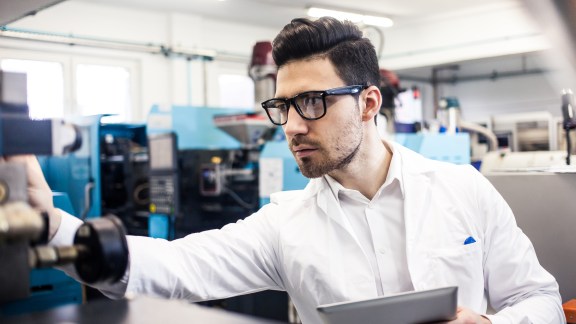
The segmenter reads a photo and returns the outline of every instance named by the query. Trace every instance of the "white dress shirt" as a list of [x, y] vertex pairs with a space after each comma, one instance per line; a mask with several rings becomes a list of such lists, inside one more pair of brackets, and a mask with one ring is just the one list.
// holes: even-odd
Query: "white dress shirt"
[[385, 183], [379, 189], [371, 201], [358, 191], [345, 188], [333, 178], [327, 175], [325, 177], [335, 198], [338, 202], [342, 212], [348, 220], [364, 253], [369, 260], [374, 275], [375, 285], [379, 296], [414, 290], [410, 277], [407, 263], [404, 212], [404, 191], [402, 183], [401, 164], [399, 156], [393, 154]]

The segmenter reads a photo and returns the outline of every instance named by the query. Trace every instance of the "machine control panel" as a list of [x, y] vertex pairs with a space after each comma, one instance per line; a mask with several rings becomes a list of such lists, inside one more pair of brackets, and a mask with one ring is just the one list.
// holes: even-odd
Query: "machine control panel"
[[149, 144], [150, 164], [149, 180], [150, 190], [150, 213], [163, 214], [169, 216], [178, 216], [179, 184], [177, 158], [177, 142], [175, 133], [158, 134], [150, 135], [148, 139]]
[[150, 176], [150, 212], [169, 215], [173, 215], [175, 210], [175, 204], [176, 200], [175, 189], [177, 185], [175, 181], [174, 176], [170, 174], [168, 175], [155, 174]]

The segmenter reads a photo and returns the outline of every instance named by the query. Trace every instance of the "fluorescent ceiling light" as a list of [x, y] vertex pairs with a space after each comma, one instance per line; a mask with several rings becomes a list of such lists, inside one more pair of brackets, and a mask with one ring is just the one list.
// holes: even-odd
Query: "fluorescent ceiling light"
[[330, 16], [340, 20], [348, 20], [355, 23], [362, 23], [368, 25], [383, 27], [389, 27], [393, 26], [393, 22], [391, 18], [386, 17], [366, 15], [355, 13], [334, 10], [315, 7], [310, 7], [308, 10], [308, 15], [315, 18], [326, 16]]

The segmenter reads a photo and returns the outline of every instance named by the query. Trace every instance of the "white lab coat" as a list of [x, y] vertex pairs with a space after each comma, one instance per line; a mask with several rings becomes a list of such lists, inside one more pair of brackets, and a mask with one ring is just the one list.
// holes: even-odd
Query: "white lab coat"
[[[272, 195], [270, 204], [245, 219], [217, 230], [194, 234], [172, 242], [142, 237], [129, 237], [130, 270], [127, 291], [195, 301], [221, 298], [268, 289], [287, 290], [304, 323], [322, 323], [315, 309], [320, 304], [377, 297], [373, 271], [351, 228], [338, 211], [337, 203], [325, 180], [320, 178], [312, 180], [304, 190], [279, 193]], [[416, 290], [455, 285], [459, 287], [458, 303], [480, 313], [486, 312], [488, 302], [499, 313], [489, 318], [496, 323], [565, 323], [557, 284], [554, 278], [540, 266], [530, 241], [517, 226], [510, 208], [488, 181], [470, 166], [458, 166], [426, 159], [395, 143], [394, 154], [400, 154], [405, 195], [405, 218], [407, 259], [411, 280]], [[470, 236], [477, 242], [470, 244], [463, 244]]]

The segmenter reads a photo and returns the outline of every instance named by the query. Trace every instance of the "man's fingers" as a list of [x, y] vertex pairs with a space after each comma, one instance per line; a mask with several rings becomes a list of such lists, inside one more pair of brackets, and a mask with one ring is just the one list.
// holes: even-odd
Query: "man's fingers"
[[24, 163], [26, 166], [27, 173], [28, 183], [32, 188], [43, 189], [50, 188], [45, 180], [42, 170], [39, 163], [37, 159], [34, 155], [16, 155], [14, 156], [4, 157], [5, 162]]

